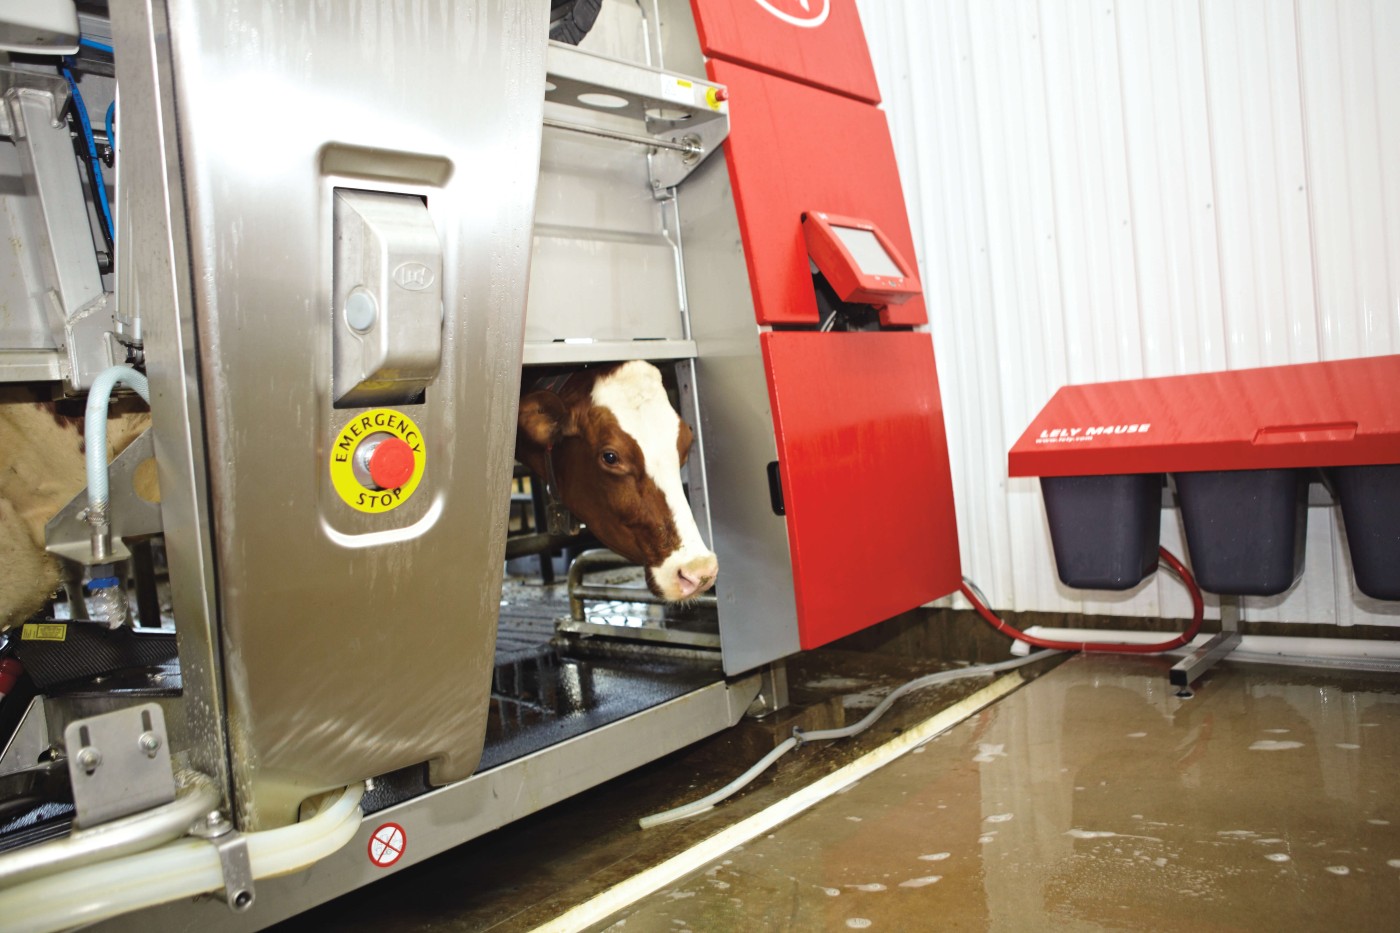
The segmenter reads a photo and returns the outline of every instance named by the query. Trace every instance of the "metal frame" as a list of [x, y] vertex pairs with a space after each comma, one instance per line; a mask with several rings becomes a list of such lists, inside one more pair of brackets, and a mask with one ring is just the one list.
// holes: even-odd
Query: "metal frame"
[[[207, 933], [257, 930], [370, 883], [620, 775], [737, 723], [759, 694], [761, 675], [755, 674], [731, 683], [717, 683], [637, 714], [366, 817], [355, 836], [334, 855], [300, 873], [258, 882], [256, 903], [243, 913], [232, 913], [223, 901], [206, 898], [174, 903], [114, 919], [100, 929], [137, 931], [189, 929]], [[389, 869], [375, 867], [368, 857], [368, 846], [374, 831], [388, 821], [401, 825], [407, 838], [403, 856]]]
[[1190, 696], [1190, 686], [1221, 660], [1230, 654], [1240, 643], [1241, 600], [1239, 596], [1220, 596], [1221, 632], [1213, 637], [1171, 668], [1169, 678], [1170, 684], [1181, 689], [1177, 695]]
[[176, 128], [171, 36], [165, 0], [114, 4], [110, 32], [123, 53], [116, 57], [117, 79], [122, 88], [122, 120], [143, 130], [123, 138], [118, 180], [117, 241], [129, 243], [138, 235], [143, 248], [117, 250], [117, 303], [140, 321], [145, 350], [173, 614], [179, 621], [176, 631], [188, 741], [176, 762], [213, 778], [222, 809], [232, 804], [227, 722], [219, 632], [208, 466], [190, 247], [186, 238], [188, 223]]
[[27, 306], [14, 309], [12, 315], [42, 317], [51, 334], [51, 345], [35, 347], [6, 346], [0, 358], [0, 381], [15, 381], [52, 373], [54, 364], [72, 391], [87, 388], [98, 373], [116, 361], [113, 309], [103, 285], [88, 219], [88, 202], [75, 162], [68, 127], [61, 115], [70, 95], [64, 79], [7, 69], [0, 69], [0, 134], [13, 140], [24, 187], [22, 195], [6, 196], [16, 202], [9, 219], [22, 248], [15, 256], [28, 289]]

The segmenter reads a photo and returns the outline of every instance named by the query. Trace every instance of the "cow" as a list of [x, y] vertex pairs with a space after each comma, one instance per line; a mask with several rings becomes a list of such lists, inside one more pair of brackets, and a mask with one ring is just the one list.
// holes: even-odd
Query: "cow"
[[649, 590], [667, 601], [683, 601], [701, 594], [715, 584], [718, 558], [704, 543], [682, 487], [681, 472], [693, 440], [692, 431], [670, 405], [658, 368], [646, 362], [633, 361], [577, 371], [547, 387], [525, 386], [518, 413], [516, 456], [542, 482], [553, 473], [558, 488], [550, 491], [607, 547], [645, 568]]
[[[60, 562], [45, 550], [44, 528], [49, 519], [86, 487], [82, 403], [57, 402], [25, 385], [0, 386], [0, 632], [17, 625], [39, 612], [61, 584]], [[109, 456], [116, 456], [149, 426], [149, 416], [136, 400], [114, 400], [109, 414], [108, 429]]]

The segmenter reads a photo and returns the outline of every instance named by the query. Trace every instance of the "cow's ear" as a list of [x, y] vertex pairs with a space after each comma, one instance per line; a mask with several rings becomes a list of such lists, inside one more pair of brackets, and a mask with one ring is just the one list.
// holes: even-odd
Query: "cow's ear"
[[569, 429], [571, 420], [564, 404], [558, 395], [549, 391], [535, 391], [524, 397], [520, 403], [518, 417], [518, 433], [533, 443], [544, 448], [550, 447], [566, 434], [573, 433]]

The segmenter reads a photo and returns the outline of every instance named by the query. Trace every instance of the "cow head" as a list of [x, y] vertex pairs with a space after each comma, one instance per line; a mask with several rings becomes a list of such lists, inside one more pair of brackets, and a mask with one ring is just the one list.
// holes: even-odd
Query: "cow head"
[[646, 568], [648, 585], [655, 594], [672, 601], [688, 599], [712, 587], [717, 571], [717, 557], [705, 546], [682, 488], [680, 469], [687, 458], [693, 432], [670, 406], [659, 371], [649, 363], [633, 361], [618, 366], [575, 374], [559, 391], [541, 390], [527, 393], [520, 403], [516, 455], [542, 480], [548, 473], [548, 461], [552, 457], [558, 497], [603, 543], [622, 556]]

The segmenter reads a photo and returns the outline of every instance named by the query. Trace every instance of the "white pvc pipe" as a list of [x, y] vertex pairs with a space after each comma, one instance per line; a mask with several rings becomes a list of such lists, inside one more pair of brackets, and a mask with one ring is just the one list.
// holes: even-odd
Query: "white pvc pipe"
[[[1320, 638], [1289, 636], [1243, 635], [1234, 654], [1288, 658], [1321, 659], [1340, 661], [1400, 663], [1400, 641], [1339, 638]], [[1164, 632], [1057, 628], [1034, 626], [1025, 630], [1027, 635], [1052, 640], [1101, 642], [1131, 644], [1150, 643], [1163, 640]], [[1199, 634], [1190, 643], [1175, 650], [1181, 652], [1193, 650], [1212, 638], [1214, 634]]]
[[[98, 922], [129, 912], [222, 889], [223, 882], [218, 855], [212, 842], [185, 838], [150, 851], [43, 878], [0, 892], [0, 920], [6, 930], [46, 933]], [[348, 786], [338, 799], [309, 820], [282, 828], [245, 835], [254, 879], [261, 879], [298, 871], [336, 852], [358, 832], [362, 817], [359, 807], [364, 785]]]
[[129, 366], [118, 365], [106, 369], [96, 377], [89, 391], [85, 413], [86, 466], [89, 508], [96, 510], [105, 508], [108, 498], [107, 420], [110, 394], [119, 382], [134, 390], [149, 406], [148, 378]]

